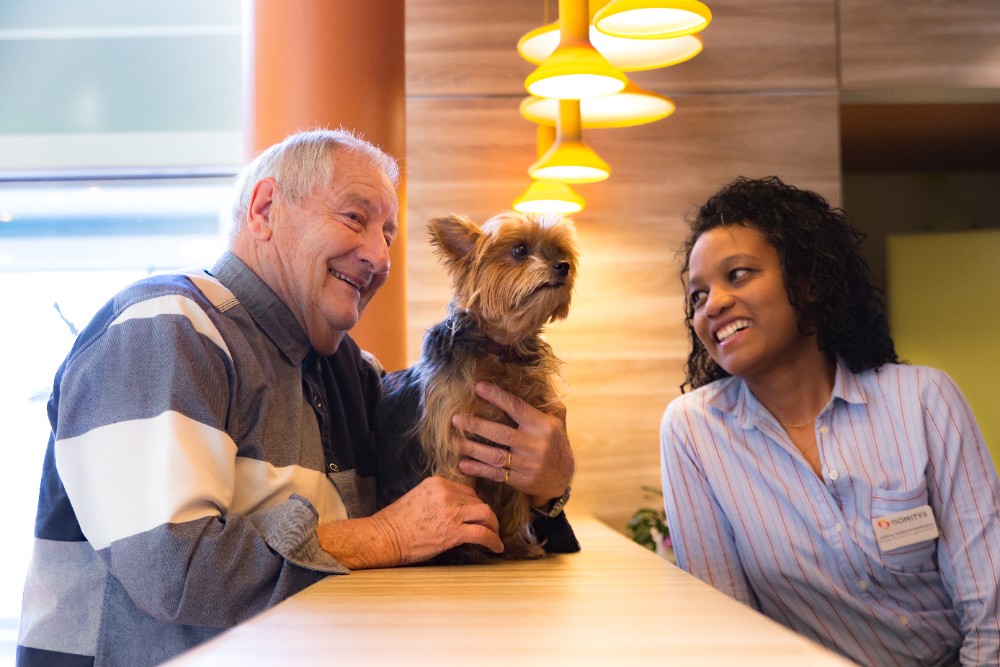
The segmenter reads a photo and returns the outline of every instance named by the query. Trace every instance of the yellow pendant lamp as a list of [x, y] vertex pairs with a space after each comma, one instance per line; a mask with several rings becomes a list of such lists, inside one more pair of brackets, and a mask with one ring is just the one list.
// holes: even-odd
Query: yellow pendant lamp
[[598, 30], [609, 35], [640, 39], [660, 39], [693, 34], [702, 30], [710, 23], [712, 16], [708, 7], [697, 0], [611, 0], [608, 4], [595, 13], [593, 23]]
[[535, 180], [522, 195], [517, 198], [513, 203], [514, 210], [524, 213], [548, 213], [571, 214], [581, 211], [585, 205], [585, 200], [574, 191], [566, 184], [558, 181], [546, 180]]
[[[605, 57], [612, 66], [624, 72], [650, 70], [675, 65], [692, 59], [703, 50], [703, 42], [696, 34], [664, 39], [645, 39], [625, 38], [608, 35], [599, 31], [592, 24], [589, 28], [591, 44]], [[518, 43], [518, 52], [526, 60], [534, 64], [540, 64], [555, 50], [559, 42], [559, 23], [552, 23], [525, 34]]]
[[580, 100], [559, 100], [559, 115], [556, 127], [556, 140], [546, 153], [529, 168], [529, 174], [535, 179], [561, 181], [567, 183], [590, 183], [604, 180], [610, 176], [610, 167], [588, 146], [582, 140], [580, 105]]
[[[616, 68], [624, 72], [641, 71], [671, 66], [690, 60], [703, 50], [702, 39], [695, 34], [663, 39], [636, 39], [605, 34], [592, 25], [588, 26], [590, 43]], [[560, 41], [560, 25], [558, 21], [535, 29], [522, 36], [517, 45], [518, 53], [527, 61], [537, 65], [541, 63], [555, 51]], [[589, 13], [591, 17], [607, 4], [608, 0], [589, 0]]]
[[[562, 182], [551, 180], [534, 180], [524, 193], [514, 200], [513, 208], [519, 212], [532, 213], [548, 213], [571, 214], [581, 211], [585, 205], [585, 200], [566, 184]], [[537, 156], [542, 157], [555, 141], [555, 126], [539, 125], [537, 129]]]
[[[675, 110], [675, 104], [668, 98], [641, 88], [630, 80], [624, 89], [617, 94], [580, 100], [581, 127], [586, 129], [603, 128], [629, 127], [657, 121], [671, 115]], [[538, 124], [555, 126], [559, 115], [559, 100], [529, 96], [522, 101], [519, 109], [522, 116], [528, 120]]]
[[578, 99], [616, 93], [625, 87], [626, 79], [624, 73], [613, 67], [589, 42], [589, 14], [587, 8], [587, 0], [559, 0], [559, 13], [560, 39], [559, 46], [526, 79], [525, 86], [529, 94], [559, 99]]

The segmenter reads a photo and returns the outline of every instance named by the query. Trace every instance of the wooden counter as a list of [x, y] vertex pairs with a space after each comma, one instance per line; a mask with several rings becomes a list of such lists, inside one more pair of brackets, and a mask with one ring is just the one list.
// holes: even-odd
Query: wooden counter
[[552, 556], [539, 561], [504, 562], [474, 566], [416, 567], [363, 571], [325, 579], [262, 614], [169, 662], [171, 666], [338, 665], [421, 665], [475, 667], [487, 665], [671, 665], [799, 667], [853, 664], [732, 600], [592, 518], [569, 515], [583, 548], [579, 554]]

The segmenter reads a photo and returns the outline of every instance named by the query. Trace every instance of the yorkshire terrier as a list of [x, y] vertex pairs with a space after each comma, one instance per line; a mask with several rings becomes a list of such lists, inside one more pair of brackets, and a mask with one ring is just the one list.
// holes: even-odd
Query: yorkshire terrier
[[[531, 528], [532, 514], [527, 496], [505, 483], [469, 477], [460, 472], [456, 438], [462, 436], [450, 421], [455, 414], [467, 413], [516, 426], [501, 410], [476, 396], [474, 386], [484, 379], [519, 397], [540, 410], [552, 412], [558, 403], [557, 374], [561, 362], [541, 336], [545, 324], [568, 316], [578, 259], [573, 222], [556, 215], [528, 215], [511, 211], [498, 214], [480, 226], [468, 218], [456, 215], [432, 220], [429, 224], [431, 243], [450, 276], [453, 291], [446, 318], [426, 331], [421, 358], [413, 367], [386, 375], [377, 431], [378, 499], [380, 508], [390, 504], [431, 474], [469, 483], [498, 516], [504, 559], [535, 559], [545, 554]], [[470, 563], [488, 560], [491, 552], [476, 545], [462, 545], [436, 558], [435, 563]]]

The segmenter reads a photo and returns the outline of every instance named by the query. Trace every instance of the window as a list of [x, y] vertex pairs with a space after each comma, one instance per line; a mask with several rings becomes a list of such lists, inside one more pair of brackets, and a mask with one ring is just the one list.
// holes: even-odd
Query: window
[[0, 314], [0, 445], [5, 456], [0, 489], [0, 506], [4, 507], [6, 568], [0, 578], [0, 667], [13, 664], [23, 581], [30, 554], [40, 469], [49, 433], [46, 406], [55, 372], [79, 331], [108, 298], [124, 285], [149, 274], [184, 266], [210, 266], [224, 246], [219, 223], [227, 218], [231, 184], [242, 158], [241, 118], [241, 9], [237, 0], [173, 0], [169, 3], [138, 3], [127, 0], [36, 0], [30, 2], [0, 3]]

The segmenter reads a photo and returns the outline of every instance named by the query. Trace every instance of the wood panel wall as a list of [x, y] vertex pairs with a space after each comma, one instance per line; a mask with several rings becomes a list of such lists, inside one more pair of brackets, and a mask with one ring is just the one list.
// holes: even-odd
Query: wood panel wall
[[[703, 34], [705, 50], [693, 60], [672, 68], [633, 74], [637, 84], [673, 98], [678, 110], [668, 119], [635, 128], [585, 131], [585, 139], [613, 168], [609, 181], [575, 187], [589, 205], [575, 217], [582, 256], [581, 273], [570, 318], [549, 328], [549, 340], [563, 360], [570, 435], [578, 459], [572, 509], [589, 511], [621, 530], [637, 507], [659, 503], [644, 497], [643, 485], [659, 488], [658, 427], [665, 405], [679, 393], [687, 347], [676, 252], [686, 232], [685, 215], [736, 175], [775, 175], [839, 201], [840, 183], [837, 113], [835, 8], [833, 0], [711, 0], [715, 20]], [[530, 181], [525, 170], [535, 159], [535, 127], [518, 114], [524, 79], [534, 68], [515, 53], [518, 37], [546, 21], [544, 0], [407, 0], [407, 20], [408, 322], [408, 357], [418, 358], [423, 330], [443, 316], [448, 297], [448, 283], [430, 251], [424, 224], [431, 217], [456, 212], [481, 220], [507, 208]], [[554, 21], [557, 2], [551, 1], [548, 18]]]
[[[609, 181], [575, 188], [589, 203], [576, 218], [582, 254], [581, 274], [570, 319], [551, 327], [548, 337], [564, 360], [570, 433], [579, 461], [572, 508], [590, 511], [619, 529], [644, 502], [643, 485], [659, 487], [658, 424], [666, 403], [678, 395], [687, 348], [676, 252], [685, 234], [685, 216], [714, 191], [737, 175], [777, 175], [794, 184], [819, 191], [836, 204], [841, 200], [839, 109], [843, 96], [872, 101], [998, 101], [1000, 90], [1000, 4], [994, 0], [707, 0], [715, 18], [703, 35], [705, 51], [693, 60], [671, 68], [630, 75], [639, 85], [673, 98], [678, 111], [666, 120], [637, 128], [585, 131], [585, 138], [613, 168]], [[417, 359], [423, 330], [443, 315], [448, 296], [447, 282], [431, 254], [422, 224], [431, 217], [457, 211], [482, 220], [506, 208], [529, 183], [526, 170], [535, 157], [535, 129], [517, 113], [525, 78], [533, 67], [516, 55], [516, 41], [526, 32], [556, 18], [557, 0], [407, 0], [407, 146], [409, 239], [408, 244], [408, 357]]]
[[987, 97], [996, 103], [1000, 82], [1000, 3], [995, 0], [950, 0], [946, 2], [931, 0], [839, 0], [842, 48], [841, 86], [847, 91], [872, 91], [878, 97], [916, 96], [921, 101], [946, 101], [953, 98], [968, 100], [970, 91], [988, 92]]

